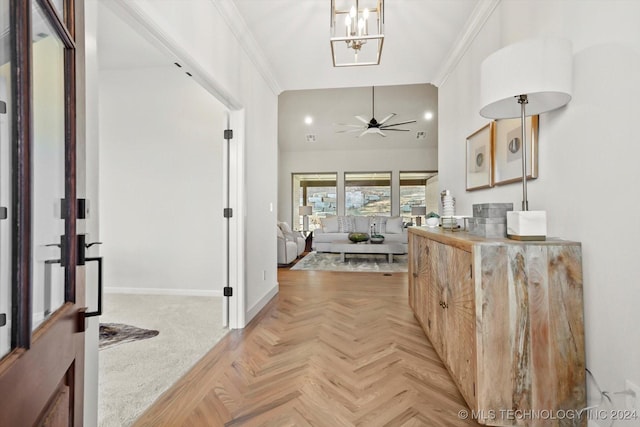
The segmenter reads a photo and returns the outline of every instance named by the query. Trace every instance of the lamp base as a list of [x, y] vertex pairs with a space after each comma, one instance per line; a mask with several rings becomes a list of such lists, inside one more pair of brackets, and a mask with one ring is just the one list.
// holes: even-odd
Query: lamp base
[[547, 228], [546, 211], [507, 211], [507, 236], [509, 239], [525, 241], [542, 241], [546, 240]]

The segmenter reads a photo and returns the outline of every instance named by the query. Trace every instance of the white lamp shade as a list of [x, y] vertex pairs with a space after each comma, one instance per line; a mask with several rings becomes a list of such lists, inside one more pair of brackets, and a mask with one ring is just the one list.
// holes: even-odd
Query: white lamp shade
[[572, 90], [572, 49], [570, 41], [564, 39], [546, 38], [528, 40], [510, 45], [493, 53], [482, 62], [481, 69], [481, 83], [480, 92], [481, 106], [480, 115], [487, 118], [498, 119], [521, 117], [521, 106], [514, 97], [527, 94], [526, 116], [536, 115], [565, 106], [571, 100]]
[[424, 206], [413, 206], [411, 209], [411, 215], [413, 216], [417, 216], [426, 215], [426, 207]]
[[299, 209], [299, 215], [305, 216], [306, 215], [312, 215], [312, 206], [300, 206]]

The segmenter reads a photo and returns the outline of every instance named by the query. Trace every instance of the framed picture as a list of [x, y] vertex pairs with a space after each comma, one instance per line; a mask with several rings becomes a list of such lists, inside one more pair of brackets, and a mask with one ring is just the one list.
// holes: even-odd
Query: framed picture
[[[494, 160], [495, 169], [494, 172], [494, 185], [502, 185], [514, 182], [521, 182], [522, 178], [522, 145], [521, 118], [509, 119], [497, 120], [495, 125]], [[534, 179], [538, 177], [538, 129], [539, 117], [536, 115], [526, 118], [527, 154], [527, 179]]]
[[469, 191], [492, 187], [493, 183], [493, 152], [492, 148], [493, 144], [494, 125], [492, 121], [469, 136], [466, 141], [466, 190]]

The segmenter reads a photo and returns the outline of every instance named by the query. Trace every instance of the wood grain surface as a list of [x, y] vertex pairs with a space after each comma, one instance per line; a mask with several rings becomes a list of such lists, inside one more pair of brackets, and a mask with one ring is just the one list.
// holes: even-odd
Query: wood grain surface
[[408, 303], [407, 273], [346, 273], [279, 270], [280, 292], [245, 330], [231, 332], [184, 377], [158, 399], [153, 406], [138, 419], [136, 426], [429, 426], [458, 426], [479, 425], [472, 420], [459, 418], [458, 413], [467, 406], [452, 379], [413, 315]]

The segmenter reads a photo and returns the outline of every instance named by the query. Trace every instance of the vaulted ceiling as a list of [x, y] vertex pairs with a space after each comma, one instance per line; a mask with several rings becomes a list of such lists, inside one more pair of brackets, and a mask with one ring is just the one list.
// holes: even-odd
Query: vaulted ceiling
[[463, 31], [479, 0], [387, 0], [385, 5], [384, 44], [381, 63], [376, 66], [337, 68], [332, 67], [330, 44], [330, 0], [233, 0], [254, 40], [264, 55], [278, 83], [283, 90], [330, 88], [421, 83], [432, 83], [437, 80], [454, 45]]
[[[384, 148], [421, 148], [437, 146], [437, 85], [443, 81], [466, 43], [473, 35], [471, 31], [494, 0], [387, 0], [385, 7], [385, 40], [381, 63], [376, 66], [337, 68], [332, 66], [329, 38], [330, 0], [215, 0], [215, 5], [227, 15], [237, 34], [242, 34], [245, 49], [262, 68], [269, 84], [281, 91], [279, 115], [279, 147], [285, 151], [338, 149], [354, 150], [373, 147]], [[132, 28], [115, 15], [107, 0], [100, 0], [99, 46], [101, 69], [168, 65], [174, 62], [154, 48]], [[349, 128], [338, 124], [357, 124], [356, 114], [369, 119], [372, 115], [371, 86], [376, 86], [375, 116], [379, 120], [391, 113], [398, 114], [389, 123], [416, 120], [415, 124], [404, 126], [409, 132], [386, 132], [387, 137], [368, 135], [358, 138], [358, 133], [335, 133]], [[214, 0], [183, 0], [182, 7], [188, 7], [190, 2]], [[434, 118], [430, 120], [424, 118], [426, 112], [433, 112]], [[313, 118], [312, 124], [303, 123], [306, 116]], [[309, 134], [315, 143], [306, 142]]]

